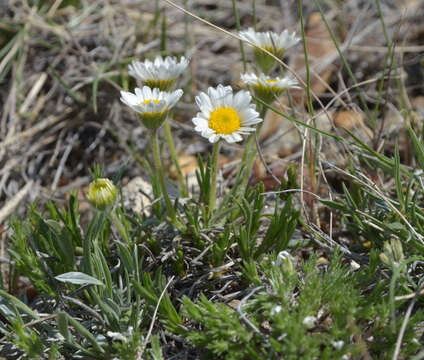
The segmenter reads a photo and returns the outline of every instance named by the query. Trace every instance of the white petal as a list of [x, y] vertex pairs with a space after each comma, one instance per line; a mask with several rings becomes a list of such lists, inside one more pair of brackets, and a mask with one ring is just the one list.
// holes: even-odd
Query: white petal
[[259, 118], [254, 118], [256, 119], [252, 119], [248, 121], [243, 122], [242, 125], [243, 127], [248, 126], [248, 127], [254, 125], [258, 124], [262, 122], [263, 122], [263, 120]]
[[244, 134], [252, 132], [256, 130], [257, 129], [253, 127], [249, 127], [243, 126], [239, 128], [238, 131], [239, 132]]
[[249, 104], [251, 100], [251, 96], [249, 92], [241, 90], [234, 96], [233, 104], [235, 109], [240, 111], [245, 109]]
[[208, 142], [215, 143], [219, 140], [220, 136], [216, 134], [212, 135], [211, 135], [208, 140], [210, 141]]
[[262, 121], [263, 120], [259, 119], [259, 113], [254, 110], [250, 108], [243, 110], [240, 112], [240, 116], [242, 121], [242, 126], [246, 125], [255, 124]]
[[215, 131], [214, 130], [209, 128], [206, 128], [200, 131], [202, 136], [206, 138], [208, 138], [212, 136], [212, 135], [216, 135]]
[[208, 118], [210, 114], [210, 113], [213, 109], [213, 106], [210, 98], [206, 93], [202, 92], [195, 98], [196, 103], [203, 114], [206, 118]]
[[196, 126], [196, 128], [203, 129], [209, 128], [208, 127], [208, 121], [202, 118], [196, 117], [192, 119], [192, 121]]
[[152, 91], [152, 93], [151, 98], [154, 99], [158, 99], [161, 92], [160, 91], [158, 88], [154, 88]]
[[170, 94], [170, 95], [168, 99], [168, 104], [169, 108], [170, 108], [174, 107], [183, 94], [183, 90], [179, 89]]
[[243, 139], [241, 135], [237, 132], [235, 132], [231, 134], [222, 135], [222, 136], [228, 143], [232, 143], [241, 141]]
[[131, 106], [132, 105], [137, 105], [138, 103], [138, 97], [135, 95], [129, 92], [121, 91], [121, 101]]
[[233, 134], [233, 136], [235, 140], [235, 142], [238, 142], [243, 140], [243, 138], [239, 132], [237, 132]]
[[152, 99], [152, 92], [151, 88], [147, 86], [143, 86], [142, 90], [143, 96], [145, 100], [150, 99]]
[[208, 95], [214, 107], [217, 102], [219, 97], [219, 96], [217, 91], [218, 90], [212, 87], [209, 87], [208, 90]]
[[134, 90], [136, 95], [139, 100], [139, 102], [141, 102], [147, 99], [149, 99], [144, 96], [144, 94], [143, 90], [139, 88], [135, 88], [135, 90]]

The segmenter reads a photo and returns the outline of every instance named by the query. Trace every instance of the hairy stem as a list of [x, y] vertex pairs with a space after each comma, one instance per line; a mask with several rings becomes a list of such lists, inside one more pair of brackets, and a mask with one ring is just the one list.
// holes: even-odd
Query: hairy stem
[[121, 235], [128, 245], [130, 245], [130, 239], [127, 231], [124, 225], [117, 215], [115, 211], [110, 211], [108, 215], [109, 215], [109, 218], [114, 225], [117, 229]]
[[[255, 145], [255, 136], [259, 137], [263, 122], [261, 122], [257, 127], [256, 132], [249, 135], [243, 154], [238, 174], [237, 175], [235, 184], [238, 184], [239, 180], [241, 182], [236, 195], [238, 197], [242, 195], [245, 191], [257, 153], [257, 149]], [[263, 108], [260, 113], [260, 116], [263, 120], [267, 109], [266, 108]]]
[[180, 185], [181, 193], [182, 197], [187, 197], [188, 193], [184, 178], [178, 159], [174, 143], [172, 137], [172, 135], [170, 127], [168, 120], [165, 120], [164, 125], [165, 133], [167, 140], [171, 157], [173, 163], [176, 169], [177, 173], [178, 181]]
[[211, 184], [209, 196], [209, 213], [210, 215], [213, 211], [215, 207], [216, 197], [216, 180], [218, 167], [219, 151], [220, 145], [220, 141], [218, 141], [214, 144], [212, 158], [211, 180]]
[[175, 211], [169, 198], [166, 187], [162, 169], [158, 139], [158, 129], [152, 131], [152, 145], [154, 156], [154, 161], [155, 165], [156, 175], [159, 179], [161, 189], [167, 211], [173, 223], [176, 223], [176, 218]]

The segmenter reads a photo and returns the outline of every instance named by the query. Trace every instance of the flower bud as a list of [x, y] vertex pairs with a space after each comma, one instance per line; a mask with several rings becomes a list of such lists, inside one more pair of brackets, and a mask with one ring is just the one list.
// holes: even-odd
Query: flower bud
[[393, 239], [389, 242], [385, 242], [384, 245], [384, 252], [380, 254], [380, 260], [386, 265], [390, 267], [397, 267], [401, 263], [404, 258], [403, 250], [401, 241], [398, 239]]
[[112, 181], [106, 178], [98, 178], [91, 182], [88, 188], [86, 195], [88, 201], [96, 208], [100, 210], [104, 210], [108, 208], [108, 207], [112, 207], [115, 202], [117, 195], [117, 190], [115, 186]]
[[295, 266], [293, 263], [292, 256], [286, 251], [282, 251], [278, 253], [277, 258], [275, 262], [275, 266], [281, 266], [283, 270], [284, 271], [288, 274], [290, 275], [294, 273], [295, 271]]
[[387, 255], [385, 254], [387, 253], [380, 253], [379, 258], [380, 256], [380, 259], [385, 265], [390, 266], [390, 264], [391, 264], [389, 259]]
[[392, 239], [391, 243], [393, 254], [393, 256], [396, 262], [400, 263], [404, 258], [403, 250], [401, 241], [398, 239]]

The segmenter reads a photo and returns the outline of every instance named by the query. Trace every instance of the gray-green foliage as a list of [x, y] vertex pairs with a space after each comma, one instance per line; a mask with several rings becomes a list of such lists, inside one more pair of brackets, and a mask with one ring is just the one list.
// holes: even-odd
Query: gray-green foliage
[[[71, 194], [68, 205], [59, 209], [54, 201], [47, 203], [43, 212], [33, 205], [26, 220], [13, 219], [10, 255], [14, 263], [14, 278], [25, 275], [39, 295], [36, 305], [25, 298], [21, 300], [2, 291], [3, 305], [0, 312], [9, 322], [1, 326], [6, 337], [21, 354], [30, 358], [43, 354], [58, 354], [72, 358], [83, 356], [94, 358], [131, 358], [142, 356], [158, 359], [162, 357], [159, 339], [154, 333], [166, 331], [185, 337], [190, 330], [185, 325], [185, 319], [178, 310], [181, 298], [187, 291], [169, 293], [170, 281], [164, 273], [182, 277], [188, 272], [186, 250], [193, 246], [197, 253], [205, 251], [204, 263], [218, 268], [230, 257], [241, 257], [236, 266], [240, 270], [252, 268], [251, 281], [258, 283], [255, 261], [273, 250], [286, 249], [295, 229], [299, 215], [290, 196], [283, 205], [276, 202], [272, 213], [267, 210], [263, 184], [247, 190], [245, 196], [228, 210], [220, 209], [213, 220], [206, 209], [205, 198], [191, 199], [184, 207], [185, 219], [189, 224], [182, 234], [186, 239], [185, 243], [174, 247], [172, 239], [177, 233], [171, 227], [160, 235], [154, 227], [166, 225], [166, 214], [160, 208], [149, 220], [137, 215], [129, 216], [118, 204], [113, 208], [101, 210], [92, 208], [91, 222], [82, 226], [80, 221], [79, 205], [76, 194]], [[161, 264], [154, 257], [162, 256], [167, 246], [175, 253]], [[201, 233], [208, 234], [216, 240], [207, 255], [208, 245]], [[210, 225], [228, 224], [226, 231], [210, 232]], [[209, 188], [207, 177], [200, 175], [199, 180], [207, 193]], [[40, 311], [49, 314], [46, 318], [40, 317], [32, 310], [34, 306]], [[246, 230], [238, 225], [229, 225], [233, 222], [246, 224]], [[239, 281], [249, 280], [249, 274], [245, 273]], [[190, 276], [194, 286], [198, 280]], [[238, 244], [238, 250], [233, 249], [233, 244]]]
[[[2, 326], [2, 331], [8, 340], [28, 358], [35, 358], [50, 353], [61, 354], [70, 358], [85, 356], [91, 358], [111, 358], [132, 359], [138, 354], [142, 354], [150, 342], [145, 343], [144, 338], [147, 326], [151, 320], [150, 304], [156, 305], [157, 297], [153, 296], [152, 291], [161, 293], [163, 278], [160, 271], [156, 272], [154, 286], [148, 274], [142, 272], [143, 256], [135, 243], [125, 245], [118, 240], [112, 241], [111, 223], [104, 212], [96, 212], [85, 231], [79, 222], [78, 204], [75, 196], [71, 194], [68, 209], [59, 210], [53, 203], [47, 205], [48, 212], [42, 214], [32, 207], [27, 220], [23, 222], [16, 220], [12, 222], [13, 232], [10, 254], [15, 263], [16, 274], [23, 275], [28, 278], [40, 297], [38, 310], [50, 314], [45, 318], [40, 316], [21, 300], [1, 290], [2, 305], [0, 312], [9, 321]], [[178, 323], [178, 315], [166, 294], [158, 313], [173, 314]], [[89, 257], [84, 253], [86, 245], [89, 252]], [[137, 231], [137, 219], [132, 219], [136, 222], [133, 229]], [[129, 232], [131, 227], [124, 221]], [[156, 350], [155, 357], [159, 356]], [[6, 351], [7, 346], [1, 350]]]
[[[142, 358], [159, 360], [175, 354], [185, 357], [227, 359], [299, 359], [422, 358], [424, 314], [422, 308], [424, 232], [423, 185], [424, 150], [420, 120], [400, 101], [399, 111], [406, 125], [405, 151], [388, 137], [382, 144], [384, 84], [390, 80], [391, 63], [395, 64], [394, 43], [387, 39], [388, 50], [373, 111], [365, 100], [362, 87], [356, 87], [373, 138], [366, 142], [355, 131], [335, 132], [318, 128], [315, 120], [304, 122], [294, 107], [289, 114], [257, 99], [258, 105], [313, 133], [322, 146], [308, 144], [309, 138], [304, 138], [307, 148], [302, 190], [316, 192], [316, 202], [298, 203], [298, 170], [296, 166], [286, 166], [287, 179], [282, 178], [278, 194], [267, 194], [263, 184], [245, 189], [249, 176], [243, 164], [233, 183], [224, 192], [213, 213], [208, 207], [211, 193], [212, 161], [200, 156], [193, 196], [166, 209], [160, 201], [153, 202], [151, 217], [129, 216], [118, 204], [111, 213], [94, 211], [81, 222], [77, 197], [72, 195], [65, 209], [50, 201], [42, 211], [36, 204], [29, 208], [27, 220], [15, 219], [10, 222], [12, 235], [9, 249], [11, 260], [9, 290], [16, 290], [18, 279], [24, 276], [37, 293], [35, 300], [5, 292], [2, 278], [0, 293], [0, 354], [9, 358], [126, 359]], [[55, 69], [49, 68], [51, 75], [78, 105], [99, 110], [97, 101], [101, 84], [113, 77], [106, 74], [118, 64], [126, 64], [129, 59], [117, 59], [95, 64], [90, 86], [91, 107], [82, 88], [78, 90]], [[0, 78], [4, 80], [17, 63], [15, 78], [23, 78], [24, 51], [8, 53], [16, 45], [23, 48], [29, 33], [25, 25], [1, 22], [7, 31], [7, 40], [0, 56], [5, 62]], [[333, 195], [329, 199], [319, 189], [321, 171], [327, 175], [328, 166], [344, 179], [338, 191], [326, 182]], [[347, 150], [346, 169], [337, 168], [332, 158], [318, 154], [328, 142]], [[316, 5], [335, 44], [352, 85], [358, 82], [317, 0]], [[162, 18], [161, 51], [166, 52], [167, 23], [165, 15], [158, 5], [151, 25], [157, 25]], [[150, 174], [155, 200], [161, 197], [161, 183], [145, 159], [139, 161]], [[37, 15], [42, 17], [50, 7], [49, 1], [33, 1], [29, 5], [40, 8]], [[182, 227], [172, 227], [167, 218], [174, 210]], [[310, 115], [314, 115], [310, 82], [306, 88]], [[326, 211], [332, 214], [331, 232], [324, 231]], [[60, 5], [83, 6], [82, 1], [63, 1]], [[52, 43], [38, 43], [52, 48], [61, 44], [60, 36]], [[122, 72], [123, 84], [115, 83], [127, 89], [129, 78]], [[303, 39], [305, 45], [302, 4], [299, 0]], [[309, 75], [308, 55], [305, 47], [306, 70]], [[301, 215], [300, 206], [312, 207]], [[296, 261], [282, 250], [296, 254]], [[298, 242], [290, 241], [296, 230]], [[238, 6], [233, 2], [236, 20]], [[381, 178], [377, 185], [370, 179]], [[323, 161], [318, 170], [317, 158]]]
[[[373, 358], [377, 356], [388, 358], [393, 352], [397, 333], [400, 327], [400, 317], [395, 330], [390, 329], [389, 298], [385, 290], [384, 281], [374, 267], [355, 271], [337, 255], [329, 265], [317, 266], [317, 256], [313, 257], [295, 271], [287, 271], [282, 265], [276, 266], [275, 254], [261, 262], [259, 271], [262, 281], [261, 285], [253, 289], [245, 302], [239, 303], [233, 308], [225, 304], [212, 302], [202, 295], [197, 303], [187, 297], [183, 298], [183, 314], [190, 319], [196, 327], [188, 332], [188, 338], [195, 344], [206, 348], [209, 354], [207, 358], [215, 356], [226, 359], [279, 359], [283, 357], [289, 359], [345, 359], [348, 355], [358, 359], [366, 353]], [[412, 316], [405, 338], [409, 340], [407, 352], [413, 354], [421, 347], [414, 336], [413, 324], [423, 321], [423, 314], [421, 310]], [[362, 338], [367, 334], [373, 335], [372, 341]], [[369, 286], [367, 295], [362, 294], [364, 286]], [[396, 306], [397, 311], [403, 309], [401, 304]]]
[[[276, 202], [273, 211], [267, 211], [263, 185], [248, 190], [242, 200], [225, 212], [221, 220], [236, 222], [222, 231], [209, 232], [209, 219], [195, 221], [196, 211], [203, 213], [202, 204], [188, 203], [184, 209], [189, 226], [183, 235], [185, 240], [177, 246], [167, 239], [168, 230], [159, 234], [152, 224], [164, 224], [164, 218], [143, 219], [139, 216], [129, 216], [119, 207], [113, 210], [116, 217], [94, 210], [91, 222], [82, 227], [76, 195], [71, 195], [67, 208], [61, 210], [53, 203], [47, 204], [45, 213], [32, 206], [27, 221], [12, 221], [13, 234], [10, 254], [15, 264], [15, 272], [28, 278], [38, 292], [37, 303], [31, 303], [24, 297], [20, 299], [1, 290], [1, 313], [8, 321], [0, 325], [6, 341], [2, 351], [12, 348], [23, 357], [112, 358], [131, 359], [137, 356], [158, 359], [165, 357], [163, 340], [169, 333], [196, 346], [191, 351], [198, 356], [232, 359], [280, 358], [284, 356], [290, 359], [342, 359], [366, 356], [387, 358], [392, 356], [405, 316], [405, 309], [411, 298], [395, 299], [421, 289], [420, 275], [423, 258], [415, 252], [418, 242], [408, 242], [409, 229], [404, 226], [390, 207], [360, 186], [352, 183], [336, 201], [322, 201], [325, 205], [341, 212], [340, 222], [357, 238], [373, 239], [372, 250], [356, 259], [361, 265], [359, 271], [350, 266], [350, 257], [343, 258], [340, 253], [334, 254], [329, 265], [318, 261], [314, 254], [304, 263], [281, 251], [300, 243], [289, 243], [299, 217], [292, 196], [284, 196], [285, 202], [280, 205]], [[225, 275], [218, 268], [232, 258], [231, 280], [241, 291], [232, 307], [219, 300], [211, 300], [214, 281]], [[415, 355], [420, 347], [420, 329], [424, 320], [423, 310], [417, 305], [407, 321], [403, 336], [402, 355]], [[207, 267], [190, 267], [187, 263], [192, 246], [198, 253], [205, 251], [202, 261]], [[168, 248], [174, 249], [174, 254], [161, 262], [154, 261]], [[215, 241], [208, 253], [203, 234], [207, 232]], [[301, 219], [303, 226], [310, 231], [303, 240], [307, 244], [307, 237], [318, 233]], [[180, 283], [179, 288], [169, 287], [171, 275]], [[385, 229], [386, 233], [377, 233], [370, 220]], [[201, 296], [190, 290], [200, 283]], [[120, 221], [121, 225], [115, 228], [112, 221]], [[414, 225], [420, 233], [419, 220]], [[217, 270], [207, 275], [213, 265]]]

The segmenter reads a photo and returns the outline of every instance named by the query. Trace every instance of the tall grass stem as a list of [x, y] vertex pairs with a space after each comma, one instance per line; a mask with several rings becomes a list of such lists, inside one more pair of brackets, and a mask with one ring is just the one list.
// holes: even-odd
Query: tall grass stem
[[[333, 32], [331, 28], [321, 7], [319, 0], [314, 0], [323, 21], [324, 21], [325, 25], [341, 59], [345, 68], [350, 78], [355, 85], [359, 84], [358, 83], [345, 57]], [[360, 88], [356, 87], [357, 92], [361, 103], [367, 115], [367, 118], [370, 119], [371, 117], [370, 111], [363, 95]]]
[[[239, 32], [241, 28], [240, 21], [237, 8], [236, 0], [232, 0], [233, 9], [235, 20], [236, 28], [238, 32]], [[240, 46], [240, 50], [242, 58], [243, 66], [243, 71], [246, 72], [247, 70], [247, 64], [246, 57], [244, 49], [243, 41], [241, 39], [239, 42]]]

